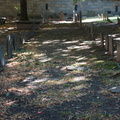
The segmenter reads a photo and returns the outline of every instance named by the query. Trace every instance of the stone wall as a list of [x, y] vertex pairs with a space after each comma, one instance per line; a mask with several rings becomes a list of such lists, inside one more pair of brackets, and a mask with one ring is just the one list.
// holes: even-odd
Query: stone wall
[[[72, 17], [73, 11], [75, 7], [72, 3], [72, 0], [27, 0], [28, 4], [28, 14], [29, 16], [40, 15], [44, 13], [45, 13], [46, 17], [53, 15], [59, 16], [60, 12], [62, 11], [67, 15]], [[80, 9], [82, 11], [83, 15], [92, 16], [96, 16], [97, 14], [109, 11], [113, 14], [116, 14], [120, 12], [120, 1], [116, 1], [98, 0], [86, 0], [85, 2], [81, 2], [77, 4], [77, 8], [76, 12], [79, 13]], [[19, 13], [19, 0], [0, 0], [0, 6], [1, 4], [0, 11], [0, 16], [15, 16], [16, 18], [18, 11]], [[17, 7], [18, 9], [18, 10], [16, 9]], [[117, 13], [116, 10], [117, 9]], [[117, 8], [116, 7], [117, 5]]]
[[0, 0], [0, 17], [3, 16], [9, 16], [7, 17], [12, 16], [18, 15], [17, 14], [17, 9], [16, 11], [15, 6], [19, 6], [19, 2], [18, 4], [17, 0]]

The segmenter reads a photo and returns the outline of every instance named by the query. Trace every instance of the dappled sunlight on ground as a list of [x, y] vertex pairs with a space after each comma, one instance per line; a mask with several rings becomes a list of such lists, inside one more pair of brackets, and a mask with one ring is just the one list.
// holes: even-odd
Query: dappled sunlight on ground
[[[96, 118], [105, 119], [111, 119], [111, 115], [115, 115], [119, 114], [118, 108], [119, 104], [118, 99], [118, 95], [115, 99], [106, 89], [110, 86], [115, 85], [119, 79], [111, 79], [108, 77], [111, 73], [115, 73], [114, 64], [106, 62], [107, 56], [103, 55], [103, 50], [100, 46], [100, 40], [87, 39], [86, 33], [83, 32], [78, 29], [74, 29], [55, 29], [47, 30], [41, 29], [34, 38], [27, 42], [22, 46], [21, 51], [15, 53], [13, 58], [9, 59], [6, 66], [5, 70], [1, 74], [0, 78], [3, 81], [7, 81], [4, 86], [6, 86], [6, 90], [4, 94], [2, 94], [2, 100], [1, 100], [4, 110], [5, 111], [0, 110], [1, 114], [6, 120], [14, 118], [15, 120], [19, 119], [48, 120], [71, 120], [75, 118], [76, 120], [87, 119], [92, 119]], [[111, 105], [111, 103], [115, 103], [115, 105]], [[107, 81], [112, 81], [110, 83]], [[67, 68], [74, 68], [70, 69]]]

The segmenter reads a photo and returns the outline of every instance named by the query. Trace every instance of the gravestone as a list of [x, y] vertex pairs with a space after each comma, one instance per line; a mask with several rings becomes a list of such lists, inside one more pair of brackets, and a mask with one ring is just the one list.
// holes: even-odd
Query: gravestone
[[3, 70], [4, 65], [5, 67], [6, 61], [4, 57], [4, 53], [2, 47], [2, 45], [0, 45], [0, 72], [2, 68]]
[[19, 33], [20, 37], [20, 43], [23, 44], [25, 43], [25, 41], [24, 37], [23, 32], [21, 32]]
[[103, 33], [100, 34], [101, 41], [101, 45], [104, 49], [104, 38]]
[[35, 33], [35, 23], [34, 21], [32, 28], [32, 37]]
[[113, 87], [109, 89], [111, 92], [116, 93], [120, 93], [120, 86], [115, 86], [117, 87]]
[[81, 10], [79, 14], [80, 24], [80, 28], [82, 28], [82, 14]]
[[25, 40], [26, 42], [29, 41], [30, 37], [31, 37], [30, 32], [31, 31], [25, 33]]
[[65, 17], [64, 19], [65, 16], [63, 12], [61, 10], [60, 15], [60, 21], [64, 21]]
[[7, 35], [6, 46], [7, 50], [7, 54], [8, 58], [12, 58], [12, 43], [11, 36], [9, 35]]
[[15, 33], [12, 35], [12, 38], [13, 48], [15, 51], [18, 50], [17, 41], [17, 37]]
[[90, 24], [90, 34], [93, 39], [94, 37], [94, 25], [92, 21]]
[[105, 48], [108, 52], [109, 48], [109, 36], [107, 34], [105, 41]]
[[109, 50], [108, 50], [111, 56], [114, 56], [114, 43], [116, 39], [117, 41], [117, 37], [120, 37], [120, 34], [111, 34], [113, 35], [108, 35], [108, 37], [109, 41], [108, 39], [109, 45]]
[[120, 37], [116, 38], [114, 38], [114, 40], [117, 44], [117, 55], [116, 53], [117, 59], [116, 57], [117, 61], [119, 61], [120, 63]]
[[117, 61], [119, 61], [120, 63], [120, 40], [117, 44]]
[[114, 43], [113, 38], [112, 36], [109, 36], [109, 52], [111, 56], [114, 56], [114, 46], [113, 41]]
[[120, 20], [117, 16], [117, 24], [120, 24]]
[[87, 70], [87, 68], [81, 67], [69, 66], [68, 66], [65, 68], [69, 71], [78, 70]]

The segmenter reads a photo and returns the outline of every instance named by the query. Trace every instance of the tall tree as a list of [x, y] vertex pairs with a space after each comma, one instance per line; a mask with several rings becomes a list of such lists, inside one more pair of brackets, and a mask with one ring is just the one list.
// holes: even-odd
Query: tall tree
[[20, 20], [28, 21], [27, 6], [27, 0], [20, 0]]
[[[20, 0], [20, 20], [28, 21], [27, 7], [27, 0]], [[78, 3], [80, 0], [73, 0], [73, 3], [74, 5]], [[82, 0], [80, 1], [84, 1], [86, 0]]]

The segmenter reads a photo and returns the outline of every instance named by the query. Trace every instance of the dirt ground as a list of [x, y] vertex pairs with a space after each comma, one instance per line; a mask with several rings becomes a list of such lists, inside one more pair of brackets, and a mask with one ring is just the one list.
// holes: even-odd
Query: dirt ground
[[[34, 37], [32, 38], [21, 47], [20, 51], [14, 52], [14, 57], [10, 59], [7, 59], [7, 63], [4, 71], [0, 73], [0, 111], [0, 120], [120, 120], [120, 93], [113, 93], [108, 90], [112, 87], [120, 85], [120, 78], [119, 74], [120, 70], [116, 64], [116, 59], [109, 60], [110, 56], [100, 45], [100, 41], [99, 34], [102, 30], [105, 34], [119, 32], [119, 26], [97, 27], [94, 32], [95, 32], [95, 39], [91, 38], [85, 30], [80, 28], [78, 24], [66, 25], [56, 25], [50, 24], [48, 25], [44, 25], [41, 29], [37, 31]], [[76, 67], [81, 69], [68, 70], [69, 67]]]

